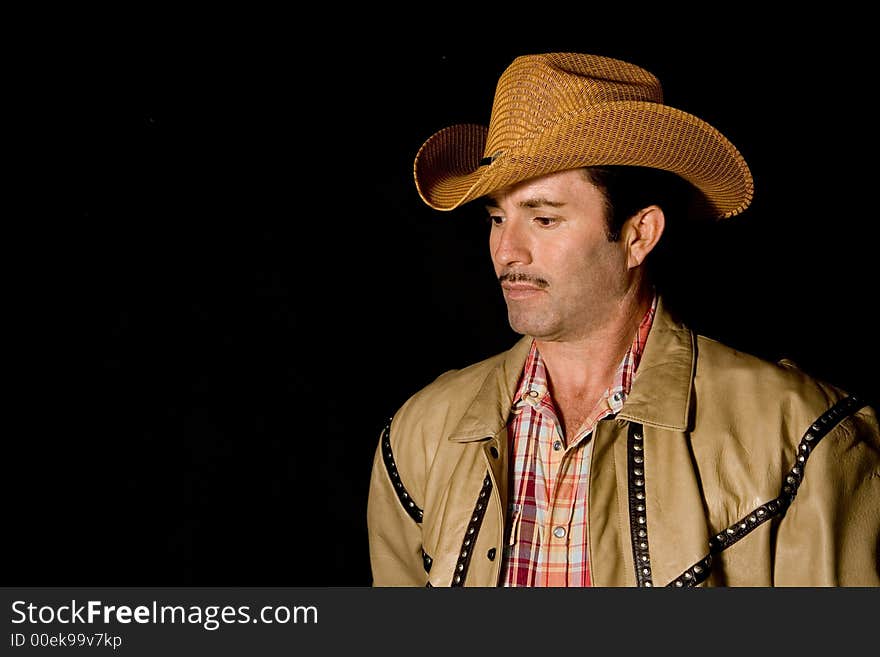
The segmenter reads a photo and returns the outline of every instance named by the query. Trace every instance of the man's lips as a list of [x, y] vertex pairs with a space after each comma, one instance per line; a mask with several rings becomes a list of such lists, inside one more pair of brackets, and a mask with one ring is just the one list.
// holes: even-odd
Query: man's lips
[[541, 292], [543, 289], [537, 286], [519, 282], [515, 283], [510, 282], [506, 282], [501, 284], [505, 292], [505, 297], [512, 299], [519, 299], [531, 297]]

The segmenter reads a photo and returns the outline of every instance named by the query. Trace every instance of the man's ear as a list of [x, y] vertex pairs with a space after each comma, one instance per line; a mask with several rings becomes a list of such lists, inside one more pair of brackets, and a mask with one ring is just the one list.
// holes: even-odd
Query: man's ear
[[640, 210], [627, 221], [622, 232], [622, 238], [625, 242], [628, 254], [627, 261], [627, 267], [632, 268], [642, 265], [648, 254], [655, 248], [665, 228], [665, 216], [662, 209], [656, 205], [651, 205]]

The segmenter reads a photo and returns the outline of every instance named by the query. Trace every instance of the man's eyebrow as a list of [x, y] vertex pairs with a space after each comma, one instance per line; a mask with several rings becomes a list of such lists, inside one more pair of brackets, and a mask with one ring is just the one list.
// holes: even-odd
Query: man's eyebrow
[[[558, 208], [567, 204], [564, 202], [554, 201], [541, 197], [532, 198], [523, 200], [517, 203], [517, 207], [530, 208], [549, 207]], [[484, 199], [487, 207], [492, 207], [501, 208], [497, 200], [488, 196]]]

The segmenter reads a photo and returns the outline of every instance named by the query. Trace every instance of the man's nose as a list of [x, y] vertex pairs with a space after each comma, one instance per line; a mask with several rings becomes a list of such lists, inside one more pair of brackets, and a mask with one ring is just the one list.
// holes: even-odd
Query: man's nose
[[515, 264], [531, 264], [531, 252], [524, 222], [507, 219], [502, 225], [493, 228], [493, 235], [494, 239], [492, 256], [496, 264], [502, 266], [509, 266]]

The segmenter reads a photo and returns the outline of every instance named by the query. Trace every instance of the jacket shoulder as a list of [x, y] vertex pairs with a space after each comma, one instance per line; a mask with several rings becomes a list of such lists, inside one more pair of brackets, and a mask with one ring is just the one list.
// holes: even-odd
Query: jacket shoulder
[[697, 335], [697, 363], [694, 380], [695, 388], [706, 398], [726, 401], [722, 406], [733, 412], [768, 419], [784, 414], [806, 429], [813, 420], [841, 399], [847, 396], [847, 392], [840, 387], [809, 374], [787, 359], [774, 362], [735, 348], [709, 337]]
[[[703, 435], [727, 436], [725, 451], [741, 453], [745, 462], [772, 462], [779, 458], [791, 463], [800, 441], [816, 420], [837, 403], [850, 395], [842, 388], [809, 374], [787, 359], [773, 362], [739, 350], [712, 339], [697, 336], [698, 357], [694, 383], [696, 398], [695, 429]], [[880, 446], [875, 409], [868, 405], [860, 405], [849, 416], [844, 418], [822, 443], [824, 452], [832, 442], [865, 443], [874, 451]]]
[[423, 500], [424, 473], [429, 472], [442, 443], [454, 430], [489, 377], [498, 375], [497, 370], [502, 367], [508, 350], [462, 368], [446, 371], [407, 399], [391, 419], [389, 439], [394, 459], [398, 464], [403, 483], [410, 487], [410, 492]]
[[395, 415], [393, 421], [393, 429], [406, 427], [408, 433], [418, 433], [421, 427], [430, 427], [431, 435], [428, 439], [450, 432], [458, 421], [464, 414], [472, 401], [484, 384], [488, 376], [501, 366], [507, 352], [502, 352], [460, 369], [448, 370], [411, 396], [401, 407]]

